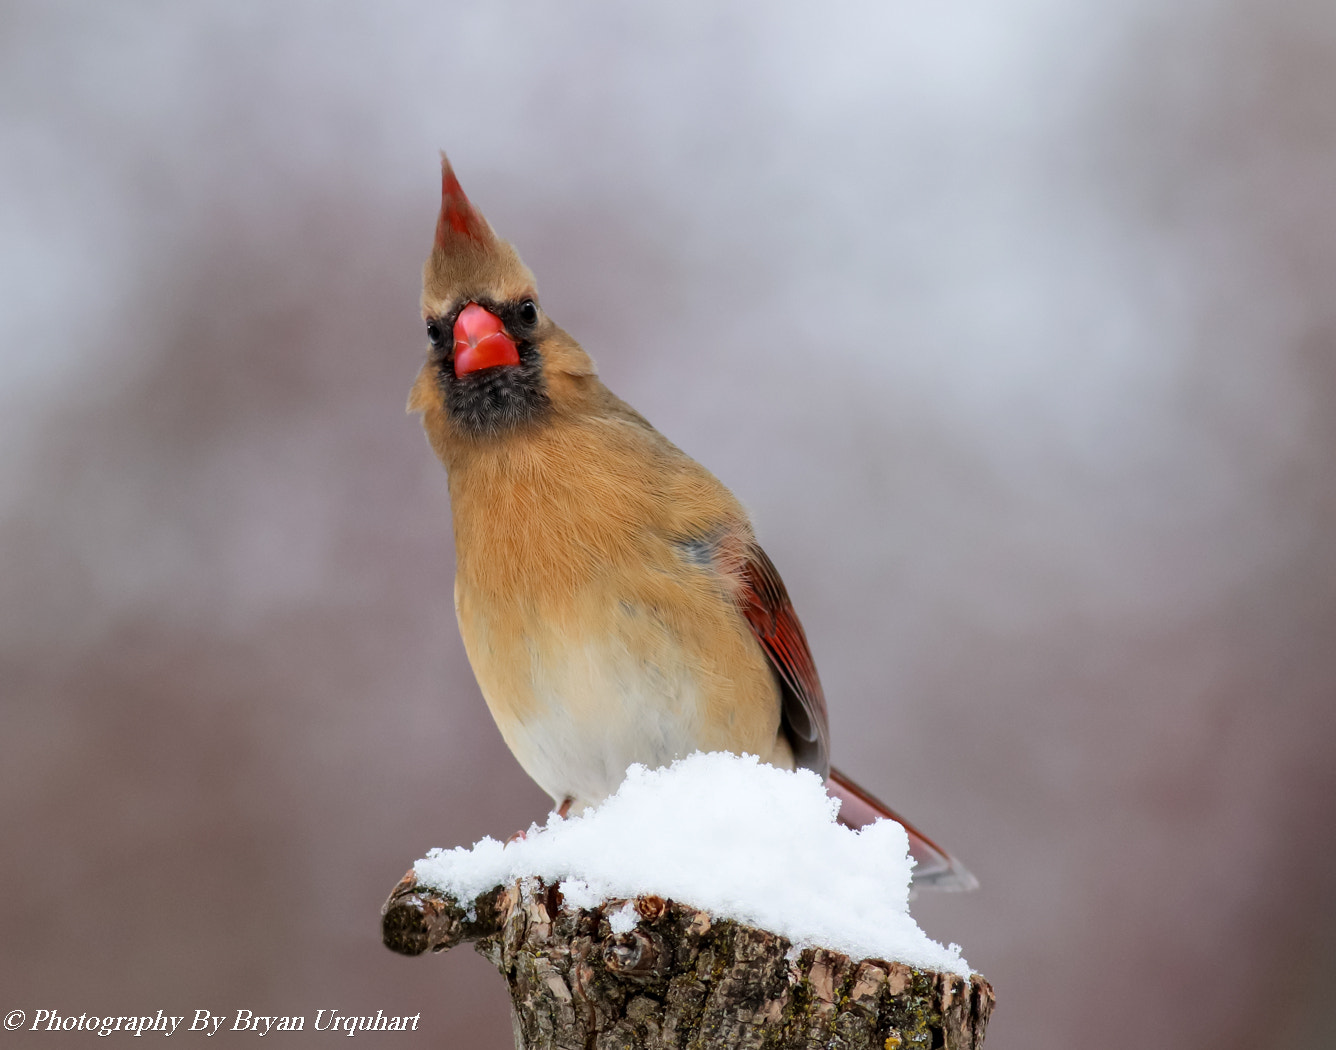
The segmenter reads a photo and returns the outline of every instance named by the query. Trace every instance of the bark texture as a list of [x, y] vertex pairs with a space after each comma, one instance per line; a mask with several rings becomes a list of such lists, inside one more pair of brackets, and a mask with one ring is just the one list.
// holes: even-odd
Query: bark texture
[[616, 935], [609, 922], [628, 902], [611, 900], [593, 911], [565, 907], [558, 889], [533, 878], [491, 890], [466, 903], [418, 885], [411, 870], [395, 889], [382, 910], [384, 943], [392, 950], [411, 955], [444, 950], [468, 940], [502, 972], [511, 992], [517, 1050], [836, 1050], [979, 1050], [994, 1001], [991, 986], [980, 975], [967, 979], [878, 960], [854, 960], [835, 952], [811, 948], [795, 953], [783, 937], [654, 897], [635, 898], [636, 927]]

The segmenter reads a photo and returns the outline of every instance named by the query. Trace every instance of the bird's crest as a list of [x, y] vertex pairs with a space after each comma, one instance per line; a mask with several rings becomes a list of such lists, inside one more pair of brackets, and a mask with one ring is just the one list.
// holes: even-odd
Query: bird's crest
[[424, 272], [423, 317], [447, 315], [464, 301], [480, 299], [503, 302], [536, 295], [533, 275], [524, 265], [511, 245], [497, 236], [480, 211], [466, 196], [447, 157], [441, 153], [442, 195], [433, 248]]
[[441, 157], [442, 179], [442, 201], [435, 236], [435, 246], [447, 251], [456, 239], [462, 237], [481, 245], [486, 245], [494, 240], [495, 236], [486, 220], [465, 194], [446, 155], [442, 152]]

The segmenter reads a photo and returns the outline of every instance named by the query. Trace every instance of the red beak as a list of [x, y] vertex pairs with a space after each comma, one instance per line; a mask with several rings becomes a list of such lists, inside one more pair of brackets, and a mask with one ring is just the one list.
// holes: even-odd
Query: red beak
[[520, 360], [516, 344], [505, 331], [503, 323], [498, 317], [476, 303], [470, 303], [460, 313], [454, 326], [454, 370], [457, 378], [488, 367], [519, 364]]

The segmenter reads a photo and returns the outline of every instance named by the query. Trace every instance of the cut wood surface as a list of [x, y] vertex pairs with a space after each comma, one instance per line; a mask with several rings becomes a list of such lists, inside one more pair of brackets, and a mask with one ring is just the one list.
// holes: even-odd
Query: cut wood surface
[[783, 937], [656, 897], [609, 901], [592, 910], [567, 908], [557, 887], [532, 878], [493, 889], [467, 902], [418, 884], [411, 870], [393, 891], [382, 910], [384, 944], [407, 955], [443, 951], [468, 940], [499, 969], [511, 992], [517, 1050], [810, 1050], [910, 1050], [978, 1050], [995, 998], [983, 977], [931, 972], [880, 960], [860, 960], [819, 948], [796, 949]]

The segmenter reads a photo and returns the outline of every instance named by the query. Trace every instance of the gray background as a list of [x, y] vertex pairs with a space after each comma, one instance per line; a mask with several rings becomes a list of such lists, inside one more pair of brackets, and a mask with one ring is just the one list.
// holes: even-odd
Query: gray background
[[[0, 13], [0, 1010], [422, 1013], [425, 1035], [358, 1038], [358, 1045], [507, 1047], [504, 987], [472, 952], [404, 961], [378, 945], [381, 899], [426, 847], [510, 833], [546, 810], [489, 722], [455, 633], [446, 479], [402, 405], [426, 346], [415, 301], [437, 209], [437, 148], [448, 148], [469, 194], [537, 272], [546, 308], [594, 353], [609, 384], [739, 493], [794, 594], [829, 694], [836, 761], [958, 851], [983, 880], [979, 894], [915, 903], [930, 935], [959, 942], [1000, 994], [989, 1048], [1336, 1046], [1326, 1002], [1336, 973], [1336, 642], [1336, 357], [1336, 6], [1324, 1], [1154, 0], [638, 5], [634, 4], [8, 3]], [[77, 1045], [97, 1038], [2, 1033], [0, 1047]]]

